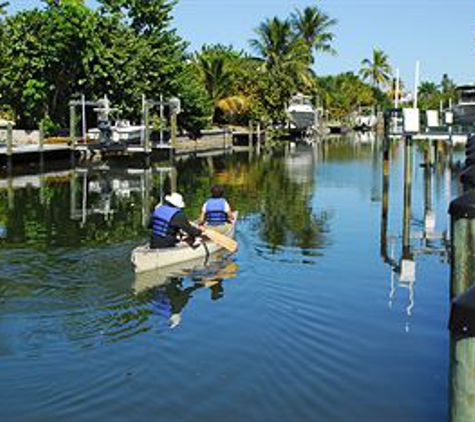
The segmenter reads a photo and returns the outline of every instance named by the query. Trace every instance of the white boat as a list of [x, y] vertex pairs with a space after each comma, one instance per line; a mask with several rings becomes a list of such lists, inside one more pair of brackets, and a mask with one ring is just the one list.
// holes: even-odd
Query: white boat
[[354, 122], [354, 129], [361, 131], [367, 131], [375, 129], [378, 122], [377, 118], [372, 107], [360, 107], [360, 111], [356, 116]]
[[[132, 125], [126, 121], [121, 121], [111, 127], [111, 138], [112, 142], [119, 143], [125, 142], [125, 143], [141, 139], [145, 131], [145, 126], [141, 125]], [[91, 140], [96, 141], [100, 140], [100, 136], [101, 132], [98, 128], [91, 128], [87, 133], [87, 137]]]
[[[171, 248], [157, 249], [151, 249], [148, 244], [135, 248], [132, 253], [131, 260], [135, 273], [145, 272], [167, 267], [190, 261], [208, 257], [211, 255], [223, 250], [223, 247], [209, 240], [201, 242], [198, 246], [193, 248], [186, 243], [181, 242], [176, 246]], [[214, 229], [229, 237], [234, 239], [237, 221], [237, 212], [234, 212], [234, 224], [227, 224]]]
[[295, 130], [305, 131], [311, 129], [316, 129], [318, 122], [318, 113], [311, 102], [310, 99], [302, 94], [296, 94], [290, 101], [290, 103], [287, 109], [287, 114], [289, 118], [291, 126], [291, 129], [297, 129]]
[[453, 106], [452, 110], [454, 119], [453, 124], [468, 128], [472, 128], [475, 124], [475, 85], [466, 85], [464, 86], [459, 86], [457, 89], [458, 99], [457, 104]]

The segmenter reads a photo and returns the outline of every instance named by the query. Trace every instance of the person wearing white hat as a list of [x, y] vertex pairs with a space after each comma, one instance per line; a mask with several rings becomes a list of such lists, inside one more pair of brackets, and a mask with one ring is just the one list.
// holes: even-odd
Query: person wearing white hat
[[165, 204], [157, 206], [153, 212], [150, 225], [152, 229], [152, 234], [150, 244], [150, 248], [155, 249], [175, 247], [179, 240], [180, 232], [184, 232], [191, 238], [192, 243], [194, 239], [202, 234], [203, 231], [191, 225], [183, 210], [185, 204], [181, 194], [175, 192], [165, 196]]

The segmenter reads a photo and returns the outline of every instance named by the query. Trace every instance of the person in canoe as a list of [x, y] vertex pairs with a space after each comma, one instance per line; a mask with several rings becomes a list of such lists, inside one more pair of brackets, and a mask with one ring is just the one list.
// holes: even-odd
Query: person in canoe
[[224, 197], [224, 188], [219, 185], [213, 185], [211, 188], [211, 198], [206, 201], [203, 205], [200, 220], [200, 225], [217, 226], [221, 226], [233, 222], [233, 214], [230, 206]]
[[194, 243], [194, 239], [202, 235], [202, 230], [191, 225], [183, 210], [185, 204], [182, 195], [176, 192], [169, 195], [165, 196], [165, 204], [157, 206], [154, 211], [151, 218], [150, 225], [152, 232], [150, 244], [150, 249], [157, 249], [174, 247], [180, 240], [180, 235], [182, 231], [189, 236], [190, 244]]

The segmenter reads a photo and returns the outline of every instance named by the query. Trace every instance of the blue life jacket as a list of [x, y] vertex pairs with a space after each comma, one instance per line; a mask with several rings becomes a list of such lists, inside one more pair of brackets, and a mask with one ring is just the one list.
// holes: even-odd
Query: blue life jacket
[[206, 202], [205, 207], [205, 212], [206, 222], [210, 225], [214, 226], [226, 224], [227, 222], [227, 214], [225, 210], [226, 208], [226, 201], [222, 198], [211, 198]]
[[168, 235], [172, 235], [174, 234], [171, 229], [170, 223], [172, 219], [177, 213], [181, 211], [180, 209], [167, 205], [163, 205], [155, 209], [152, 218], [152, 231], [154, 236], [161, 237], [165, 237]]

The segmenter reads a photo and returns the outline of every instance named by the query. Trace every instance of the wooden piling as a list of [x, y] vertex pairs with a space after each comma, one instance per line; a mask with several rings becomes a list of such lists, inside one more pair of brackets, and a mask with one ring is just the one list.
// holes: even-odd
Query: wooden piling
[[386, 147], [384, 147], [383, 156], [383, 166], [382, 197], [381, 223], [380, 232], [380, 253], [384, 260], [388, 260], [387, 240], [389, 213], [389, 187], [390, 189], [389, 180], [389, 155], [386, 156]]
[[10, 157], [13, 155], [13, 127], [11, 123], [8, 123], [7, 126], [7, 156]]
[[253, 123], [251, 120], [249, 123], [248, 146], [251, 150], [253, 147]]
[[413, 167], [412, 144], [412, 140], [410, 136], [405, 138], [404, 159], [404, 201], [403, 224], [403, 258], [410, 258], [410, 225], [411, 213], [412, 191], [412, 177]]
[[[457, 298], [475, 284], [475, 191], [472, 190], [452, 202], [449, 209], [451, 217], [451, 263], [450, 298]], [[460, 338], [455, 334], [451, 332], [450, 352], [450, 422], [456, 422], [475, 421], [475, 338], [471, 337], [465, 338]]]
[[175, 167], [174, 167], [171, 169], [170, 176], [171, 192], [177, 192], [177, 188], [178, 178], [177, 171]]
[[172, 112], [170, 118], [170, 122], [171, 128], [170, 126], [171, 134], [171, 146], [173, 151], [175, 151], [177, 147], [177, 116], [178, 116], [175, 110], [172, 110]]
[[150, 152], [150, 104], [147, 102], [145, 102], [145, 108], [144, 106], [145, 111], [144, 122], [145, 127], [144, 146], [144, 150], [145, 154], [149, 154]]
[[12, 166], [13, 146], [13, 127], [11, 123], [8, 123], [7, 126], [7, 167], [9, 174], [12, 170]]
[[71, 145], [73, 152], [74, 152], [76, 145], [76, 110], [75, 105], [70, 105], [70, 139]]
[[261, 125], [259, 121], [257, 124], [257, 146], [258, 154], [260, 153], [261, 147]]

